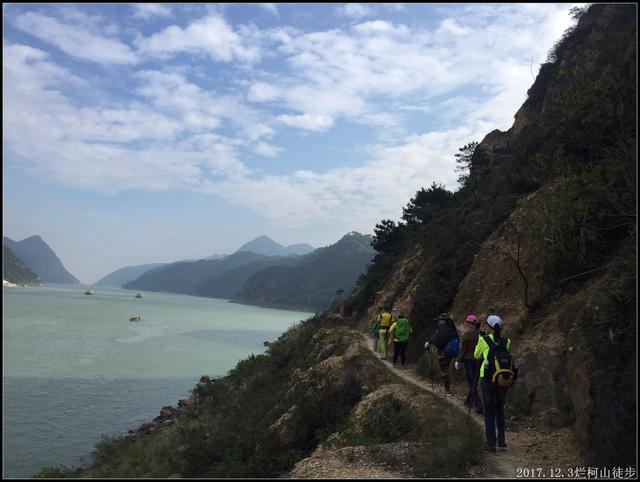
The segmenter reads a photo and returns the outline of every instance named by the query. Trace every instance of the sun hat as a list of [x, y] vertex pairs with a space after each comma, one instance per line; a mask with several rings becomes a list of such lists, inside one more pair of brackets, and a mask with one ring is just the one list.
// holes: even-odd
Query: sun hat
[[503, 326], [504, 322], [503, 321], [499, 316], [495, 315], [489, 315], [487, 319], [487, 324], [492, 328], [496, 326], [496, 325]]
[[475, 315], [471, 314], [466, 317], [465, 322], [472, 324], [476, 324], [480, 322], [479, 321]]

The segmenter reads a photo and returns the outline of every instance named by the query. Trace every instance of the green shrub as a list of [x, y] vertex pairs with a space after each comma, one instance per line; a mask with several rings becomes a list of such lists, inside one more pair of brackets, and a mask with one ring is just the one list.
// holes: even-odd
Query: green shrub
[[68, 467], [64, 465], [61, 465], [56, 467], [52, 466], [42, 468], [38, 473], [33, 476], [35, 478], [78, 478], [82, 472], [82, 468], [75, 468]]
[[[419, 431], [419, 426], [417, 418], [411, 409], [403, 404], [398, 399], [392, 399], [389, 404], [371, 406], [366, 412], [363, 421], [362, 426], [364, 434], [372, 440], [378, 443], [387, 443], [396, 442], [403, 439], [409, 440], [415, 438]], [[413, 433], [415, 437], [406, 437]]]

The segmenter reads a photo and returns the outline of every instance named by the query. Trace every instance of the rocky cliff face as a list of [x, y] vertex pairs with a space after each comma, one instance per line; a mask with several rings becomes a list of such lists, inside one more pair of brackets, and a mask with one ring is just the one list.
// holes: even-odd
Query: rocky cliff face
[[[551, 165], [534, 167], [540, 160], [546, 138], [536, 139], [555, 121], [549, 112], [556, 111], [563, 115], [577, 104], [602, 112], [606, 107], [606, 97], [597, 100], [580, 97], [592, 95], [576, 91], [590, 63], [606, 62], [594, 72], [617, 68], [626, 73], [623, 61], [602, 53], [623, 35], [635, 32], [634, 9], [607, 5], [595, 5], [574, 31], [567, 34], [555, 53], [559, 57], [543, 66], [526, 102], [516, 114], [513, 126], [506, 132], [494, 131], [486, 135], [478, 147], [487, 155], [487, 169], [483, 177], [497, 193], [517, 175], [528, 182], [525, 193], [519, 198], [512, 212], [480, 244], [447, 309], [461, 329], [466, 315], [473, 313], [485, 320], [491, 309], [506, 321], [505, 334], [512, 339], [521, 377], [509, 395], [509, 411], [529, 416], [540, 427], [573, 427], [592, 459], [598, 462], [628, 459], [633, 453], [635, 435], [621, 421], [633, 424], [635, 381], [635, 351], [625, 340], [635, 340], [634, 303], [630, 266], [635, 263], [635, 232], [630, 221], [628, 234], [614, 235], [587, 269], [563, 272], [563, 265], [550, 264], [546, 251], [550, 237], [548, 212], [567, 208], [553, 202], [563, 192], [571, 192], [573, 176], [582, 175], [578, 169], [569, 168], [553, 178]], [[406, 248], [393, 262], [388, 279], [376, 293], [365, 313], [360, 313], [359, 324], [363, 330], [369, 327], [382, 305], [391, 305], [395, 313], [409, 314], [419, 337], [410, 346], [410, 355], [421, 360], [421, 346], [433, 331], [417, 288], [428, 283], [423, 275], [434, 258], [427, 243]], [[587, 191], [588, 198], [574, 191], [569, 197], [582, 214], [567, 216], [567, 222], [590, 228], [585, 220], [590, 207], [602, 202], [599, 193]], [[579, 145], [571, 145], [559, 132], [552, 132], [560, 146], [555, 155], [568, 165], [588, 165]], [[593, 134], [616, 139], [627, 136], [626, 141], [618, 142], [616, 162], [625, 155], [624, 145], [634, 145], [635, 134], [602, 131], [607, 124]], [[588, 163], [601, 162], [611, 151], [604, 139], [585, 152], [593, 157]], [[593, 238], [606, 238], [617, 223], [610, 223]], [[623, 83], [612, 82], [622, 90], [605, 95], [625, 97]], [[635, 209], [629, 206], [626, 214], [635, 221]], [[544, 182], [534, 178], [536, 168], [545, 178]], [[629, 185], [634, 186], [635, 176], [629, 171]], [[585, 243], [588, 235], [583, 232], [579, 241]], [[626, 439], [624, 444], [614, 442], [615, 437]], [[623, 218], [625, 214], [618, 212], [611, 217]], [[576, 154], [564, 153], [571, 146]], [[574, 250], [584, 249], [584, 245], [576, 244]], [[585, 110], [584, 118], [594, 112]], [[428, 282], [438, 281], [432, 275]]]

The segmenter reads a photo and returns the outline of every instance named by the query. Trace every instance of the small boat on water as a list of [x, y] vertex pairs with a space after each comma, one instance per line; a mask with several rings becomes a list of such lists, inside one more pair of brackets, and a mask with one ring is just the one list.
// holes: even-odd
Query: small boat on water
[[141, 321], [141, 316], [139, 315], [131, 317], [130, 316], [129, 321], [132, 322]]
[[143, 298], [143, 295], [141, 293], [137, 293], [135, 296], [135, 298]]
[[94, 290], [92, 289], [90, 289], [84, 292], [86, 293], [83, 294], [88, 295], [92, 295], [94, 294]]

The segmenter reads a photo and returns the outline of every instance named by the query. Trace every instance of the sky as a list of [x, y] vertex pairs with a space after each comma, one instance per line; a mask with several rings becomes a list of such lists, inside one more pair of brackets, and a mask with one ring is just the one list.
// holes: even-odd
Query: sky
[[17, 241], [36, 234], [45, 240], [72, 274], [88, 285], [123, 266], [201, 258], [231, 253], [246, 242], [265, 234], [281, 244], [308, 243], [316, 247], [330, 245], [352, 230], [370, 234], [381, 219], [401, 220], [402, 210], [419, 189], [438, 181], [454, 192], [458, 188], [455, 156], [459, 148], [497, 129], [508, 130], [550, 48], [572, 24], [570, 3], [528, 4], [344, 4], [248, 4], [31, 4], [3, 4], [3, 235]]

